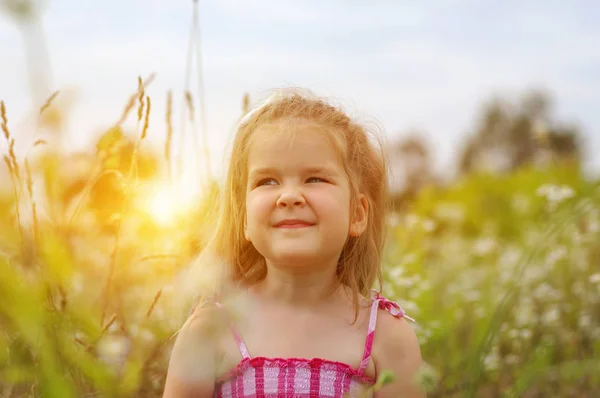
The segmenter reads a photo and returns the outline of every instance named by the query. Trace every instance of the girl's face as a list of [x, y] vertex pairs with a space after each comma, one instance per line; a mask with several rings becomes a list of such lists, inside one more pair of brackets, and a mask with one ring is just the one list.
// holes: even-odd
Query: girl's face
[[336, 264], [348, 236], [360, 234], [363, 221], [352, 222], [350, 207], [350, 187], [342, 165], [333, 145], [325, 134], [310, 123], [293, 129], [295, 134], [282, 130], [282, 124], [259, 127], [253, 134], [248, 156], [248, 177], [246, 200], [245, 236], [266, 259], [267, 263], [291, 266], [308, 264], [318, 266], [323, 263]]

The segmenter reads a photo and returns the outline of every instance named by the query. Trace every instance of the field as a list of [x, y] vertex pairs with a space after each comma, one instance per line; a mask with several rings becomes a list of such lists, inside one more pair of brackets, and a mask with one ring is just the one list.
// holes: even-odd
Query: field
[[[196, 256], [210, 230], [218, 201], [219, 181], [202, 181], [202, 196], [194, 205], [167, 214], [152, 207], [168, 187], [167, 163], [173, 160], [144, 144], [150, 102], [142, 96], [128, 107], [133, 114], [138, 107], [138, 132], [128, 136], [117, 126], [106, 133], [89, 154], [64, 154], [39, 141], [35, 158], [21, 159], [11, 151], [5, 153], [0, 198], [0, 397], [161, 396], [173, 336], [185, 315], [172, 282]], [[414, 319], [426, 363], [419, 380], [433, 397], [600, 397], [600, 183], [583, 177], [578, 167], [563, 162], [544, 167], [525, 166], [508, 173], [469, 173], [445, 185], [425, 186], [409, 204], [389, 215], [389, 238], [385, 259], [384, 294], [396, 299]], [[13, 141], [4, 104], [2, 130], [10, 149]]]

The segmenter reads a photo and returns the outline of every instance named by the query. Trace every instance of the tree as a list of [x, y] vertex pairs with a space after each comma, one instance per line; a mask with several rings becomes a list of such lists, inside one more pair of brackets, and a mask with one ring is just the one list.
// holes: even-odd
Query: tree
[[391, 157], [392, 175], [393, 180], [391, 185], [391, 189], [396, 207], [401, 207], [406, 203], [414, 198], [423, 187], [429, 184], [436, 183], [437, 180], [433, 172], [430, 146], [424, 139], [422, 134], [416, 132], [412, 132], [392, 145]]
[[528, 164], [546, 165], [551, 162], [560, 162], [567, 161], [580, 164], [581, 152], [580, 133], [576, 127], [555, 121], [552, 116], [552, 101], [547, 93], [540, 91], [533, 91], [524, 95], [521, 101], [516, 105], [500, 98], [495, 98], [485, 104], [474, 135], [469, 138], [462, 149], [459, 166], [461, 173], [477, 171], [508, 172]]

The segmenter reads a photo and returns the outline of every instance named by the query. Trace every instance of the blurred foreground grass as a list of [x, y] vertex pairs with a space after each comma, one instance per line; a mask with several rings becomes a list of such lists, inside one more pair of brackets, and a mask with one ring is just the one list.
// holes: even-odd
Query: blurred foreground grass
[[[0, 397], [161, 396], [173, 335], [180, 325], [183, 309], [177, 307], [177, 294], [170, 283], [202, 247], [202, 236], [210, 232], [218, 184], [208, 182], [199, 205], [164, 214], [170, 199], [161, 200], [168, 188], [164, 159], [140, 146], [145, 133], [143, 113], [151, 108], [140, 94], [138, 139], [130, 140], [116, 125], [98, 141], [96, 153], [71, 156], [50, 150], [25, 164], [9, 153], [4, 159], [7, 170], [0, 187]], [[526, 168], [500, 175], [470, 174], [447, 186], [424, 188], [405, 211], [389, 215], [390, 236], [386, 254], [384, 292], [396, 300], [415, 318], [424, 357], [432, 368], [422, 374], [422, 382], [430, 387], [432, 397], [474, 396], [487, 397], [600, 397], [600, 183], [584, 179], [576, 168], [558, 164], [544, 169]], [[9, 146], [12, 139], [3, 121]]]

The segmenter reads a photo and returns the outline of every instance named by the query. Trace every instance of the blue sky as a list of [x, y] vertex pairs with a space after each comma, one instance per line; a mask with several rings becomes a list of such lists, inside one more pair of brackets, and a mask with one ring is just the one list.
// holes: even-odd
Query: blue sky
[[[455, 0], [439, 1], [375, 1], [200, 0], [206, 105], [210, 145], [218, 166], [240, 112], [243, 93], [248, 91], [253, 98], [263, 97], [270, 89], [285, 86], [302, 86], [324, 96], [335, 97], [360, 119], [378, 123], [392, 139], [412, 130], [421, 130], [434, 147], [437, 169], [447, 171], [455, 165], [457, 150], [471, 128], [482, 101], [497, 93], [511, 98], [530, 88], [545, 88], [554, 96], [557, 119], [578, 123], [584, 131], [591, 167], [600, 172], [600, 23], [600, 4], [596, 1], [512, 1]], [[163, 0], [47, 1], [43, 22], [45, 36], [49, 49], [53, 90], [60, 89], [74, 98], [69, 127], [69, 145], [76, 149], [90, 144], [102, 129], [117, 119], [129, 94], [136, 88], [138, 75], [158, 74], [149, 91], [154, 104], [149, 139], [159, 145], [164, 138], [165, 95], [168, 89], [182, 90], [193, 1]], [[4, 14], [0, 16], [0, 98], [6, 102], [15, 131], [23, 136], [31, 103], [22, 37], [17, 25]], [[181, 108], [181, 97], [176, 97], [175, 108]]]

